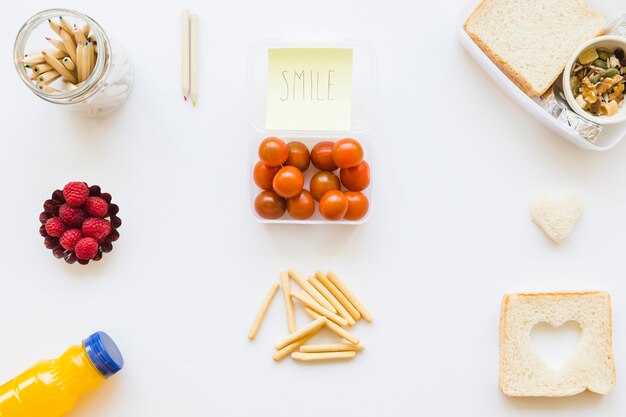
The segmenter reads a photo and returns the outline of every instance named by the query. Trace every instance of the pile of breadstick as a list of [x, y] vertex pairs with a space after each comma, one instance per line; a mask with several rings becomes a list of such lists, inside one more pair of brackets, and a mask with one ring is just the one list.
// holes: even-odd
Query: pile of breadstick
[[[280, 274], [280, 284], [274, 283], [264, 300], [255, 318], [248, 335], [250, 341], [255, 338], [265, 315], [278, 289], [282, 287], [289, 336], [275, 344], [276, 351], [273, 356], [274, 361], [279, 361], [288, 355], [298, 361], [318, 361], [355, 358], [356, 353], [364, 349], [359, 338], [348, 331], [346, 327], [354, 325], [361, 317], [370, 322], [374, 319], [365, 306], [334, 272], [325, 273], [318, 271], [315, 275], [306, 279], [294, 268]], [[326, 328], [347, 342], [326, 344], [305, 344], [322, 329], [322, 328]], [[305, 311], [314, 320], [305, 326], [297, 328], [294, 307], [294, 300], [303, 306]], [[301, 290], [292, 289], [291, 281], [295, 282]]]
[[72, 90], [88, 79], [94, 69], [98, 53], [97, 42], [87, 23], [81, 27], [71, 24], [60, 15], [58, 23], [49, 19], [50, 27], [60, 39], [45, 38], [56, 48], [49, 50], [27, 54], [21, 61], [25, 68], [30, 70], [30, 78], [38, 88], [47, 92], [61, 92], [49, 84], [62, 77], [66, 83], [59, 85], [68, 90]]

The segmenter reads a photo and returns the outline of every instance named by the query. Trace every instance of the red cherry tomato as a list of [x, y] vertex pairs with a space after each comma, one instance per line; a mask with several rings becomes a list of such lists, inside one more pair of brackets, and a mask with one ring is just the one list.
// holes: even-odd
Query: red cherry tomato
[[287, 160], [289, 153], [287, 146], [284, 141], [276, 137], [268, 137], [261, 142], [258, 152], [259, 159], [266, 165], [273, 167], [280, 166]]
[[273, 182], [273, 188], [276, 193], [282, 197], [287, 198], [295, 197], [301, 193], [304, 185], [304, 177], [301, 171], [292, 166], [285, 166], [278, 171], [274, 177]]
[[273, 184], [272, 186], [273, 179], [276, 174], [280, 169], [280, 167], [270, 167], [264, 164], [259, 160], [254, 167], [254, 181], [256, 185], [260, 188], [264, 190], [272, 190]]
[[325, 193], [331, 190], [341, 190], [341, 184], [339, 179], [333, 172], [322, 171], [315, 174], [311, 179], [310, 183], [310, 187], [311, 193], [314, 199], [319, 202]]
[[370, 171], [369, 164], [365, 161], [363, 161], [354, 167], [346, 168], [341, 168], [340, 173], [340, 178], [343, 185], [350, 191], [361, 191], [367, 188], [370, 183]]
[[273, 191], [263, 191], [255, 198], [255, 210], [259, 216], [265, 219], [276, 219], [281, 217], [286, 212], [286, 201]]
[[323, 217], [329, 220], [339, 220], [343, 218], [348, 209], [348, 198], [340, 191], [332, 190], [325, 193], [320, 202], [320, 212]]
[[332, 159], [333, 142], [325, 141], [327, 142], [320, 142], [314, 146], [311, 152], [311, 161], [316, 168], [323, 171], [334, 171], [338, 168], [335, 164]]
[[344, 193], [348, 201], [348, 207], [347, 211], [344, 216], [344, 219], [353, 221], [358, 220], [362, 218], [367, 214], [369, 207], [369, 202], [367, 198], [363, 193], [359, 192], [348, 191]]
[[308, 168], [310, 164], [310, 154], [308, 149], [306, 145], [300, 142], [294, 141], [287, 144], [289, 152], [288, 158], [284, 165], [293, 166], [299, 169], [300, 171], [305, 172]]
[[363, 160], [364, 154], [362, 146], [357, 140], [350, 138], [339, 139], [334, 145], [331, 154], [333, 163], [340, 168], [349, 168], [358, 165]]
[[310, 218], [314, 214], [315, 208], [315, 203], [313, 198], [311, 194], [307, 189], [303, 189], [301, 193], [297, 196], [287, 200], [287, 210], [292, 217], [299, 220], [304, 220]]

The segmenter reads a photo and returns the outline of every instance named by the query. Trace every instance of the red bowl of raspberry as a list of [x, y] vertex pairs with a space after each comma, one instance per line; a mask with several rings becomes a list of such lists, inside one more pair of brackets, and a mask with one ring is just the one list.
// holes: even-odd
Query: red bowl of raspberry
[[99, 261], [104, 253], [110, 252], [113, 248], [112, 243], [120, 237], [117, 229], [121, 226], [122, 222], [118, 215], [119, 207], [111, 202], [112, 198], [109, 193], [102, 193], [101, 188], [96, 185], [89, 186], [83, 182], [70, 182], [61, 190], [55, 190], [50, 198], [43, 203], [44, 210], [39, 217], [41, 224], [40, 233], [44, 238], [44, 246], [51, 250], [55, 257], [64, 259], [67, 263], [72, 264], [76, 262], [86, 266], [91, 260]]

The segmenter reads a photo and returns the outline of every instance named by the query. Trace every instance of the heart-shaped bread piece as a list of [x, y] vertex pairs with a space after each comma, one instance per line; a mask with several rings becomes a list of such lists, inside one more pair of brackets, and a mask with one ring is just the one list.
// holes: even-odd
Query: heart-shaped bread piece
[[582, 213], [583, 205], [581, 201], [576, 197], [570, 196], [559, 199], [552, 199], [544, 195], [541, 195], [534, 198], [530, 201], [529, 208], [532, 219], [545, 233], [551, 239], [557, 243], [562, 242], [571, 232]]

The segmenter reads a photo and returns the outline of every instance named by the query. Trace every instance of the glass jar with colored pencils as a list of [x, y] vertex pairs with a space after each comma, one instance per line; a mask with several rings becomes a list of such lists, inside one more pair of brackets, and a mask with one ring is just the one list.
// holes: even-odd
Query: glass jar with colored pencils
[[34, 94], [51, 103], [62, 105], [69, 110], [80, 115], [93, 118], [108, 115], [122, 106], [130, 94], [134, 80], [134, 70], [125, 49], [112, 40], [97, 22], [88, 16], [74, 10], [64, 9], [49, 9], [36, 14], [27, 21], [20, 30], [14, 43], [14, 63], [20, 78]]

